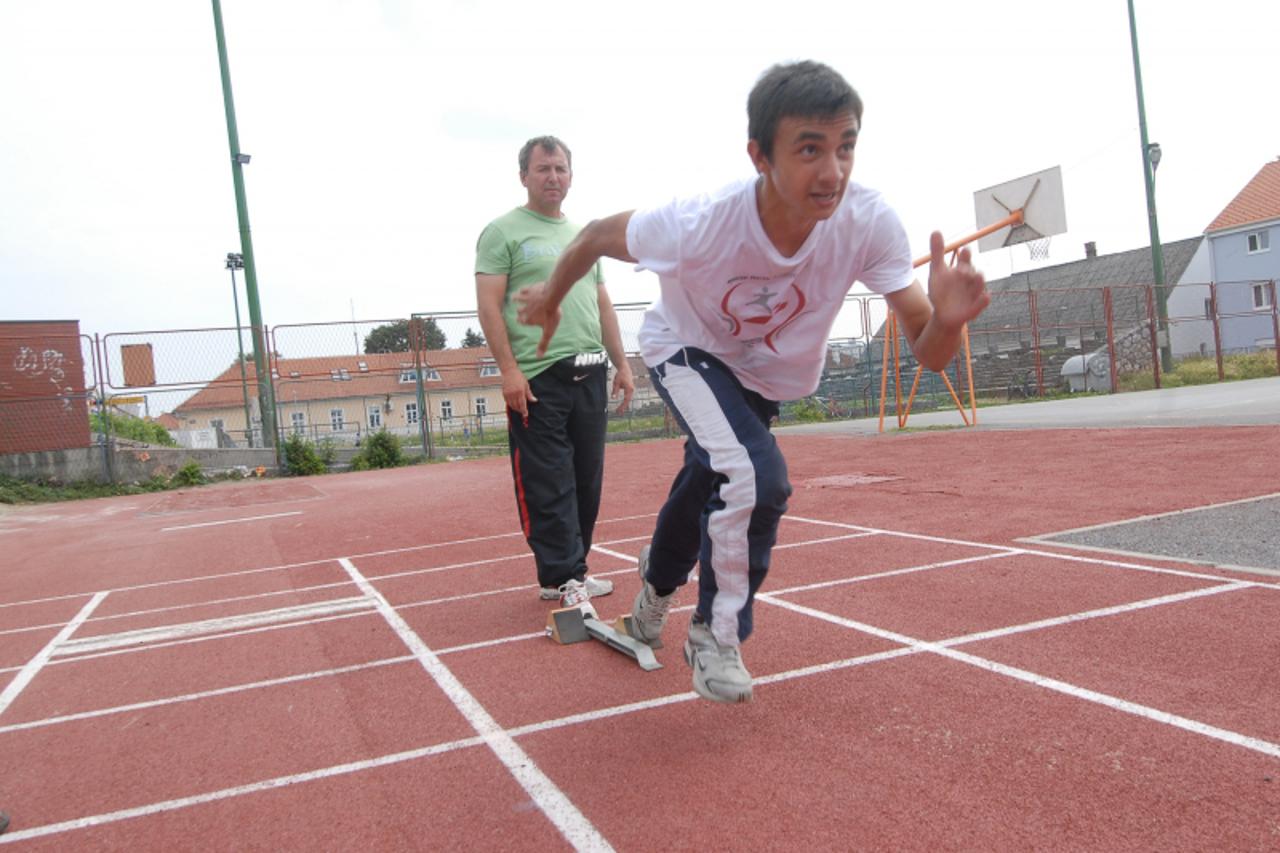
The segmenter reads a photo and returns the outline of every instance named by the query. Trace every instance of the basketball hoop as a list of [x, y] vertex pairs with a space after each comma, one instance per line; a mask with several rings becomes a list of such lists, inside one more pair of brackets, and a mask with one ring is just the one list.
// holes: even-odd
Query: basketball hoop
[[1051, 237], [1045, 237], [1032, 240], [1026, 242], [1030, 259], [1034, 261], [1043, 260], [1049, 258]]

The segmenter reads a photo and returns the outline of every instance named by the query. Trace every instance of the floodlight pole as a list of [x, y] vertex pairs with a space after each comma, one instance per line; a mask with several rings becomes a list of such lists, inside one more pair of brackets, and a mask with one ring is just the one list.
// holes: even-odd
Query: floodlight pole
[[238, 306], [238, 295], [236, 285], [235, 270], [244, 268], [244, 259], [239, 253], [228, 253], [226, 257], [226, 268], [230, 271], [232, 288], [239, 357], [239, 366], [242, 382], [242, 391], [245, 420], [245, 435], [248, 446], [253, 447], [253, 437], [251, 410], [247, 389], [247, 379], [245, 365], [245, 356], [241, 331], [241, 321]]
[[1168, 325], [1168, 314], [1162, 246], [1160, 241], [1154, 191], [1154, 166], [1152, 162], [1147, 130], [1134, 7], [1133, 0], [1127, 0], [1140, 130], [1140, 137], [1147, 205], [1157, 312], [1158, 342], [1162, 372], [1168, 373], [1173, 367]]
[[250, 157], [240, 151], [220, 4], [219, 0], [212, 0], [212, 4], [231, 157], [231, 161], [246, 285], [246, 298], [249, 308], [264, 446], [273, 447], [277, 446], [274, 402], [267, 344], [262, 321], [242, 168]]

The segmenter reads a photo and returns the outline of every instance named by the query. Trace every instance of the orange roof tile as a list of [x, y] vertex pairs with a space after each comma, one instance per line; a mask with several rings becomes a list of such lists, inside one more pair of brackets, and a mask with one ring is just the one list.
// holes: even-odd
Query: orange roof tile
[[1206, 229], [1206, 233], [1233, 228], [1274, 219], [1280, 219], [1280, 159], [1265, 165], [1236, 196]]
[[[408, 352], [301, 358], [277, 358], [274, 364], [276, 375], [274, 382], [277, 399], [288, 402], [407, 394], [416, 393], [416, 382], [400, 382], [401, 372], [413, 369], [413, 354]], [[488, 347], [431, 350], [425, 354], [426, 365], [436, 371], [440, 379], [429, 379], [423, 384], [430, 391], [496, 386], [501, 387], [501, 375], [480, 376], [481, 362], [493, 362]], [[228, 408], [243, 404], [240, 367], [234, 363], [191, 397], [176, 407], [175, 411]], [[250, 361], [245, 370], [250, 388], [256, 387], [256, 367]]]

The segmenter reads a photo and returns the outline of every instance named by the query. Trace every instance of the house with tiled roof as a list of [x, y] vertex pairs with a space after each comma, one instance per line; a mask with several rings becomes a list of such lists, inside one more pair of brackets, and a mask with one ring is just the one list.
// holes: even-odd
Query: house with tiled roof
[[1209, 279], [1214, 283], [1213, 304], [1209, 303], [1207, 293], [1200, 309], [1207, 313], [1216, 308], [1223, 352], [1242, 352], [1275, 347], [1277, 321], [1275, 283], [1280, 277], [1280, 162], [1279, 158], [1264, 165], [1206, 228], [1205, 235], [1209, 248]]
[[[421, 384], [412, 353], [372, 353], [359, 355], [272, 359], [272, 378], [279, 430], [283, 435], [298, 434], [313, 440], [329, 439], [339, 444], [354, 444], [367, 435], [384, 429], [404, 437], [418, 436], [424, 416], [434, 432], [487, 428], [506, 429], [500, 372], [487, 347], [426, 351], [421, 369]], [[256, 397], [257, 375], [253, 362], [246, 363], [243, 380], [239, 363], [234, 363], [171, 412], [183, 431], [215, 431], [218, 446], [244, 446], [251, 436], [257, 445], [262, 425]]]

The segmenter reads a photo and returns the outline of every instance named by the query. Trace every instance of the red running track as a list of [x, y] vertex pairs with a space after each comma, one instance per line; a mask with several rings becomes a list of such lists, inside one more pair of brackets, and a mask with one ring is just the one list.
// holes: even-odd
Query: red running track
[[[532, 560], [520, 536], [504, 458], [326, 477], [222, 485], [184, 492], [27, 508], [0, 515], [0, 762], [0, 807], [14, 817], [1, 841], [26, 849], [576, 849], [1145, 850], [1270, 850], [1280, 847], [1279, 585], [1273, 576], [1023, 542], [1024, 537], [1275, 493], [1280, 477], [1280, 428], [911, 433], [870, 438], [782, 436], [795, 491], [744, 656], [758, 684], [753, 705], [724, 707], [694, 697], [679, 648], [692, 594], [673, 617], [660, 671], [649, 673], [598, 643], [559, 648], [541, 635], [548, 604], [536, 598]], [[607, 618], [627, 609], [637, 586], [635, 563], [681, 453], [678, 441], [610, 447], [594, 571], [614, 578], [619, 591], [596, 604]]]

